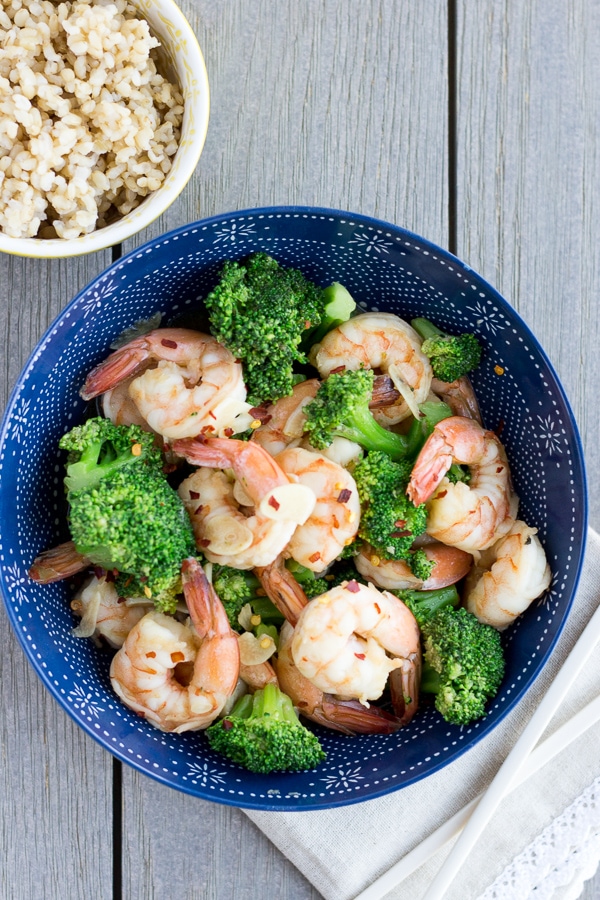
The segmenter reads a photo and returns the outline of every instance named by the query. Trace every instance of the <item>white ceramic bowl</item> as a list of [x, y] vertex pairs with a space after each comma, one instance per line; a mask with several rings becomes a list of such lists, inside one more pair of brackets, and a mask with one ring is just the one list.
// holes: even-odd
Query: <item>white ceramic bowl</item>
[[203, 55], [191, 26], [173, 0], [129, 0], [148, 22], [153, 33], [160, 40], [162, 53], [170, 69], [169, 75], [176, 78], [184, 97], [184, 113], [180, 143], [173, 165], [161, 187], [146, 198], [130, 213], [110, 225], [74, 239], [14, 238], [0, 232], [0, 251], [15, 255], [34, 258], [60, 258], [76, 256], [104, 249], [123, 241], [145, 228], [168, 208], [179, 195], [193, 174], [204, 146], [209, 121], [209, 83]]

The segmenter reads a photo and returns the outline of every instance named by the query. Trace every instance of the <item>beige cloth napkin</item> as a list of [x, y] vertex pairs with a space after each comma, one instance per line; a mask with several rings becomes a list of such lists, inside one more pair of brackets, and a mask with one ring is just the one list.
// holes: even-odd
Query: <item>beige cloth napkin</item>
[[[600, 535], [590, 530], [583, 570], [572, 612], [546, 667], [522, 701], [491, 734], [449, 766], [422, 781], [381, 798], [333, 810], [293, 813], [244, 810], [249, 817], [314, 885], [327, 900], [351, 900], [488, 785], [546, 691], [600, 600]], [[600, 775], [600, 724], [595, 725], [504, 800], [448, 892], [445, 900], [475, 900], [520, 852]], [[600, 647], [548, 729], [545, 738], [600, 693]], [[391, 900], [420, 900], [449, 851], [448, 845], [385, 896]]]

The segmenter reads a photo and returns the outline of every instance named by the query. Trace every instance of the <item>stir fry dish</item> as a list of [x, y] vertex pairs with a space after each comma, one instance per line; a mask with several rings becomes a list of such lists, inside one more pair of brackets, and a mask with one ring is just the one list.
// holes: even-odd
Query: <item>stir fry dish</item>
[[481, 717], [500, 689], [506, 667], [501, 633], [550, 587], [551, 573], [536, 527], [521, 520], [506, 453], [497, 433], [485, 427], [468, 373], [481, 364], [482, 349], [474, 335], [450, 335], [425, 318], [407, 322], [390, 313], [361, 312], [341, 283], [322, 288], [264, 253], [225, 262], [218, 283], [205, 299], [210, 334], [177, 327], [142, 329], [89, 373], [80, 392], [85, 401], [98, 398], [100, 412], [62, 436], [70, 540], [39, 554], [30, 567], [30, 579], [43, 584], [71, 578], [76, 584], [71, 606], [79, 618], [73, 634], [114, 648], [109, 677], [120, 700], [162, 732], [204, 730], [210, 748], [251, 771], [265, 773], [316, 768], [326, 756], [309, 722], [345, 734], [391, 734], [409, 723], [421, 705], [433, 704], [445, 721], [461, 727]]

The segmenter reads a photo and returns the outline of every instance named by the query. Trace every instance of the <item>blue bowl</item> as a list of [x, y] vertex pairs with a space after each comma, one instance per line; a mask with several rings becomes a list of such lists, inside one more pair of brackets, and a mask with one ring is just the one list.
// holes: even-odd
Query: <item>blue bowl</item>
[[[545, 664], [567, 618], [579, 576], [585, 543], [587, 508], [582, 450], [572, 412], [560, 383], [538, 342], [510, 305], [468, 266], [433, 244], [397, 226], [359, 215], [324, 209], [290, 207], [241, 211], [204, 220], [165, 234], [116, 262], [79, 294], [52, 325], [31, 356], [11, 396], [0, 435], [0, 514], [1, 518], [0, 583], [10, 620], [32, 666], [58, 702], [87, 733], [121, 760], [165, 784], [205, 799], [250, 808], [290, 811], [328, 808], [370, 799], [404, 787], [449, 764], [492, 731], [525, 694]], [[505, 633], [507, 668], [505, 680], [486, 717], [466, 727], [448, 726], [430, 706], [422, 709], [408, 726], [391, 736], [347, 737], [319, 729], [328, 760], [315, 771], [264, 776], [247, 772], [211, 752], [202, 733], [162, 734], [122, 705], [111, 690], [108, 673], [111, 655], [70, 634], [74, 624], [67, 584], [41, 586], [28, 581], [27, 571], [35, 554], [65, 539], [61, 466], [56, 448], [60, 436], [82, 418], [85, 406], [78, 392], [87, 372], [108, 354], [111, 343], [134, 322], [161, 313], [163, 325], [194, 313], [216, 280], [222, 261], [263, 250], [324, 286], [336, 279], [346, 285], [363, 309], [395, 312], [405, 318], [425, 315], [449, 330], [476, 332], [484, 347], [483, 362], [473, 378], [487, 427], [501, 427], [521, 505], [520, 517], [537, 527], [553, 572], [552, 588]]]

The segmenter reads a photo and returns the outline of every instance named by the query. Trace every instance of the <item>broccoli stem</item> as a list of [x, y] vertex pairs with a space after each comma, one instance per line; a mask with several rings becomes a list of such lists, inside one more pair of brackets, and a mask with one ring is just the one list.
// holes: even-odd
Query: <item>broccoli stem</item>
[[440, 691], [441, 683], [440, 674], [428, 663], [424, 659], [422, 666], [420, 688], [421, 692], [431, 694], [436, 694]]
[[252, 715], [253, 707], [253, 695], [249, 694], [245, 694], [237, 700], [230, 712], [228, 716], [233, 717], [247, 719]]
[[417, 457], [426, 440], [439, 422], [453, 415], [451, 408], [445, 402], [427, 401], [419, 406], [419, 409], [422, 414], [422, 418], [414, 420], [409, 430], [407, 437], [407, 456], [415, 458]]
[[393, 460], [405, 459], [408, 451], [409, 439], [405, 436], [387, 430], [375, 420], [368, 407], [358, 406], [347, 416], [347, 425], [339, 429], [339, 434], [357, 442], [368, 451], [380, 451], [385, 453]]
[[294, 709], [291, 699], [285, 694], [281, 692], [277, 685], [273, 683], [267, 683], [264, 688], [253, 695], [252, 718], [256, 717], [261, 718], [266, 716], [273, 717], [281, 721], [288, 721], [297, 724], [299, 720]]
[[456, 586], [451, 585], [446, 587], [425, 591], [419, 591], [406, 589], [393, 592], [406, 604], [413, 613], [419, 624], [433, 617], [440, 609], [451, 606], [455, 608], [459, 605], [460, 599]]
[[323, 290], [324, 307], [320, 324], [306, 336], [303, 344], [310, 346], [321, 341], [329, 331], [347, 321], [356, 309], [356, 303], [347, 289], [341, 283], [335, 282]]
[[444, 336], [446, 333], [435, 325], [429, 320], [425, 318], [419, 317], [411, 320], [411, 325], [416, 332], [425, 340], [435, 337]]
[[83, 450], [78, 461], [68, 464], [65, 485], [69, 492], [90, 488], [119, 469], [136, 461], [136, 457], [131, 453], [117, 455], [112, 447], [104, 439], [91, 444]]

